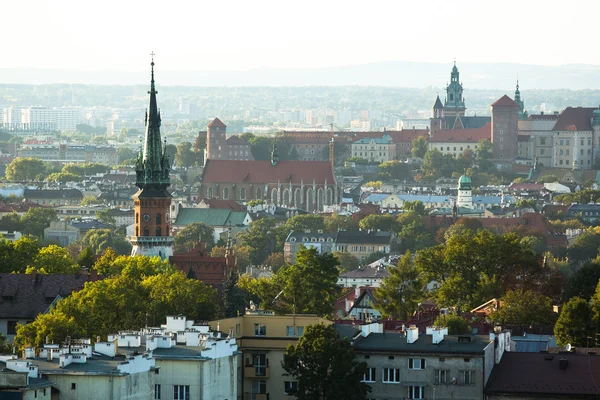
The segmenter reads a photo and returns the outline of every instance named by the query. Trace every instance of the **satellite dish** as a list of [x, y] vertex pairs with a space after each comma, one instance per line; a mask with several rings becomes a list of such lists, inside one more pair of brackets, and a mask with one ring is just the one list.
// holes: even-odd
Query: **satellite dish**
[[570, 352], [572, 350], [572, 346], [569, 342], [569, 344], [567, 344], [565, 350], [566, 348], [566, 351]]

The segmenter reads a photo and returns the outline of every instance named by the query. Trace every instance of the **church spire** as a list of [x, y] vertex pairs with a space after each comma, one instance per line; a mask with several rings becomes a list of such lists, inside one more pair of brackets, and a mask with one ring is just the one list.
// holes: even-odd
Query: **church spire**
[[271, 163], [274, 167], [275, 166], [277, 165], [279, 161], [279, 157], [277, 144], [276, 139], [273, 144], [273, 147], [271, 155]]
[[142, 188], [149, 185], [160, 186], [165, 188], [170, 184], [169, 179], [170, 162], [166, 152], [166, 143], [163, 145], [160, 131], [161, 119], [157, 104], [155, 83], [154, 72], [154, 54], [152, 51], [151, 56], [151, 84], [149, 94], [149, 101], [145, 119], [145, 132], [143, 146], [136, 165], [136, 186]]

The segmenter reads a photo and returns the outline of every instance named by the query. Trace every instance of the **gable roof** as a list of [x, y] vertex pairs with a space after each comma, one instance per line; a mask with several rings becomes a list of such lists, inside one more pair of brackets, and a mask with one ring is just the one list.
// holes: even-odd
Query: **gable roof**
[[555, 131], [592, 131], [591, 120], [592, 122], [593, 112], [596, 108], [572, 107], [567, 107], [561, 114], [553, 129]]
[[259, 184], [276, 183], [311, 184], [314, 179], [317, 184], [324, 184], [326, 180], [328, 184], [333, 184], [336, 182], [331, 165], [329, 161], [280, 161], [274, 166], [268, 161], [232, 160], [212, 160], [208, 159], [206, 163], [202, 180], [205, 183], [248, 183]]
[[237, 212], [223, 209], [203, 208], [181, 208], [178, 213], [174, 225], [179, 226], [186, 226], [192, 223], [197, 223], [201, 222], [211, 227], [234, 226], [244, 226], [244, 221], [249, 213], [245, 212]]
[[232, 135], [226, 139], [226, 143], [229, 145], [246, 145], [250, 146], [250, 144], [246, 141], [242, 139], [237, 135]]
[[336, 238], [336, 243], [355, 243], [362, 244], [360, 243], [377, 244], [389, 244], [392, 237], [392, 232], [382, 231], [338, 231]]
[[449, 129], [439, 130], [428, 140], [433, 143], [476, 143], [482, 139], [491, 139], [491, 122], [487, 122], [483, 127], [479, 128]]
[[490, 105], [493, 107], [508, 107], [519, 108], [518, 104], [505, 94], [499, 99]]
[[59, 190], [51, 189], [24, 189], [24, 197], [28, 199], [83, 199], [83, 195], [82, 192], [76, 189], [63, 189]]
[[207, 127], [226, 127], [226, 126], [219, 118], [215, 117], [208, 125], [207, 123]]
[[234, 200], [229, 199], [229, 200], [218, 199], [214, 198], [209, 199], [205, 198], [199, 198], [198, 203], [206, 204], [208, 208], [215, 209], [222, 209], [234, 211], [245, 211], [245, 208]]

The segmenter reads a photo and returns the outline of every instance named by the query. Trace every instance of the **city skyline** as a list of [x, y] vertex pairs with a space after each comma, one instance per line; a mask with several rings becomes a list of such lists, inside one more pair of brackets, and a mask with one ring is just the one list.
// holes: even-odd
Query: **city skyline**
[[[600, 11], [600, 3], [586, 2], [586, 12], [577, 7], [559, 8], [539, 1], [521, 2], [510, 0], [498, 5], [487, 5], [471, 0], [449, 3], [434, 1], [430, 3], [378, 2], [370, 7], [333, 1], [327, 2], [306, 1], [298, 4], [264, 1], [258, 4], [238, 1], [197, 3], [185, 1], [169, 7], [137, 0], [122, 2], [109, 0], [91, 10], [74, 0], [34, 0], [33, 3], [13, 2], [4, 5], [4, 14], [22, 17], [6, 19], [1, 29], [5, 37], [14, 37], [5, 43], [5, 56], [0, 61], [0, 68], [29, 68], [141, 71], [147, 66], [150, 51], [155, 51], [162, 69], [175, 71], [242, 70], [257, 68], [321, 68], [391, 61], [443, 63], [501, 62], [544, 65], [581, 64], [600, 65], [600, 55], [587, 51], [583, 37], [593, 37], [595, 11]], [[553, 29], [565, 21], [578, 21], [577, 30]], [[561, 47], [570, 49], [569, 58], [559, 56]], [[541, 51], [539, 46], [557, 51]]]

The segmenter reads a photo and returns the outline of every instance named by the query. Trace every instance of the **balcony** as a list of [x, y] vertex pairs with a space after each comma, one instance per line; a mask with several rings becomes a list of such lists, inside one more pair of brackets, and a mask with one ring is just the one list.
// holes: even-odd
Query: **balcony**
[[255, 366], [247, 365], [246, 367], [245, 365], [244, 377], [247, 378], [252, 379], [257, 378], [262, 379], [269, 378], [270, 374], [270, 370], [269, 366]]
[[243, 399], [246, 400], [269, 400], [269, 394], [264, 394], [248, 393], [244, 393], [244, 395]]

